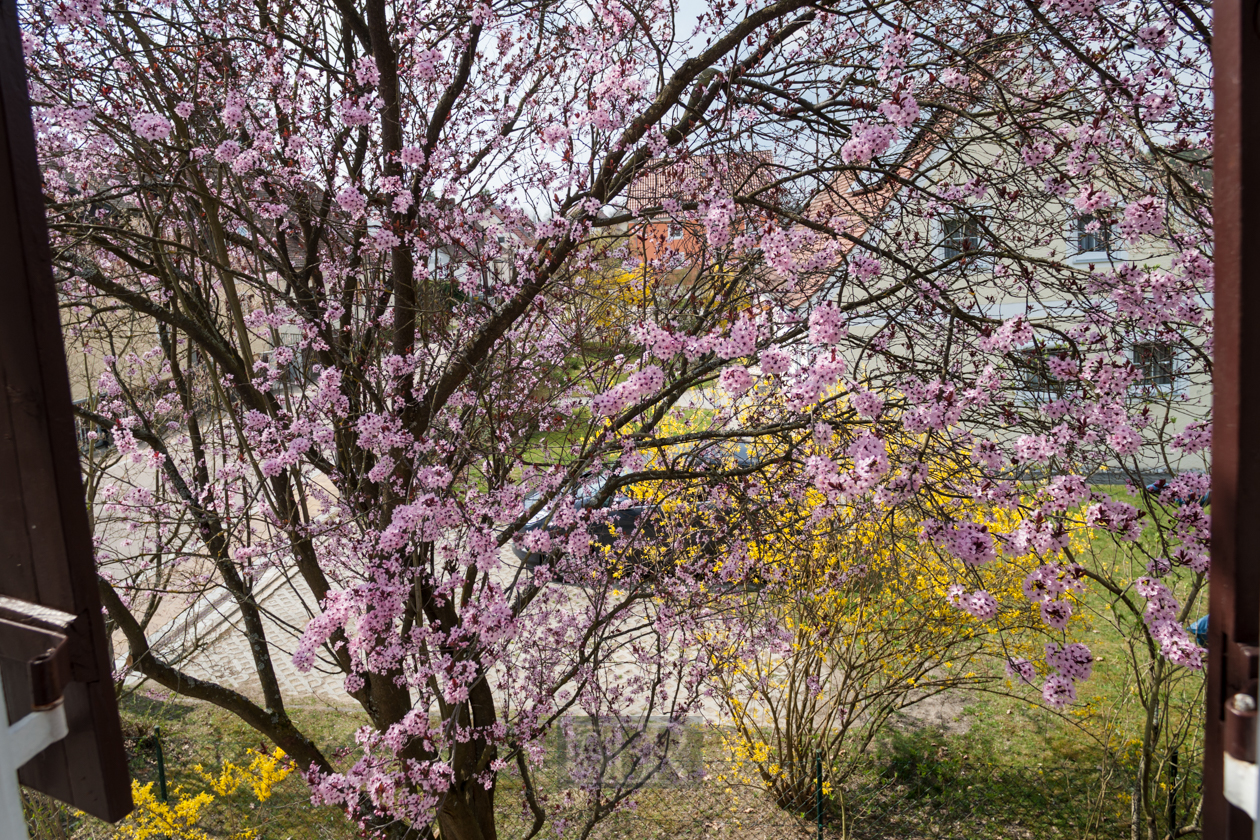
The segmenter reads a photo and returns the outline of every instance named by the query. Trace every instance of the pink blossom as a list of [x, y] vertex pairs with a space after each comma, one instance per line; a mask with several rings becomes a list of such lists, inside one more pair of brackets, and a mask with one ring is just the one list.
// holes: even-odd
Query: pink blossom
[[1051, 628], [1062, 631], [1066, 628], [1073, 611], [1072, 602], [1064, 600], [1047, 600], [1040, 603], [1040, 609], [1042, 620]]
[[960, 559], [969, 566], [979, 566], [994, 561], [997, 557], [994, 539], [986, 525], [970, 522], [962, 522], [951, 525], [945, 533], [941, 543], [951, 555]]
[[889, 126], [871, 124], [860, 121], [853, 126], [850, 139], [844, 144], [841, 150], [842, 161], [849, 164], [865, 164], [888, 151], [896, 137], [895, 129]]
[[860, 417], [867, 420], [876, 420], [883, 413], [884, 397], [875, 392], [858, 388], [850, 391], [849, 398], [851, 404]]
[[880, 261], [871, 255], [864, 253], [854, 253], [849, 257], [848, 264], [855, 277], [860, 280], [868, 281], [880, 275], [882, 267]]
[[1165, 205], [1153, 196], [1147, 196], [1128, 204], [1125, 208], [1123, 218], [1117, 225], [1118, 230], [1125, 238], [1136, 238], [1142, 235], [1155, 235], [1162, 232], [1165, 219]]
[[752, 388], [754, 382], [753, 378], [744, 367], [729, 367], [723, 370], [719, 378], [719, 383], [723, 390], [734, 396], [742, 395]]
[[217, 160], [223, 163], [231, 163], [241, 152], [241, 146], [236, 140], [225, 140], [216, 149], [214, 155]]
[[982, 621], [990, 620], [997, 616], [998, 604], [991, 594], [983, 590], [978, 590], [962, 600], [962, 608], [976, 618]]
[[657, 366], [648, 366], [634, 373], [623, 382], [604, 393], [595, 397], [591, 403], [593, 409], [602, 416], [614, 415], [635, 404], [645, 397], [655, 393], [663, 387], [665, 382], [664, 372]]
[[366, 199], [362, 193], [352, 185], [343, 189], [337, 196], [337, 203], [347, 212], [353, 217], [361, 216], [366, 208], [367, 203]]
[[1004, 352], [1032, 343], [1034, 334], [1031, 326], [1023, 316], [1017, 316], [1003, 322], [1001, 326], [992, 334], [981, 339], [980, 345], [984, 350]]
[[140, 137], [153, 142], [164, 140], [169, 136], [172, 130], [172, 124], [165, 118], [160, 115], [151, 113], [142, 113], [133, 118], [132, 127]]
[[238, 125], [242, 122], [245, 112], [245, 100], [237, 94], [232, 94], [227, 97], [225, 105], [221, 113], [222, 121], [229, 127], [234, 127]]
[[786, 277], [794, 276], [796, 272], [796, 265], [792, 242], [782, 229], [776, 227], [762, 237], [759, 245], [765, 257], [767, 264]]
[[1006, 676], [1010, 679], [1015, 679], [1024, 684], [1032, 685], [1036, 677], [1036, 671], [1034, 665], [1028, 660], [1024, 658], [1009, 659], [1006, 664]]
[[967, 75], [955, 67], [950, 67], [941, 74], [940, 80], [943, 85], [948, 88], [958, 90], [966, 88], [969, 83]]
[[1046, 662], [1062, 676], [1075, 682], [1089, 679], [1092, 673], [1094, 658], [1088, 647], [1081, 643], [1071, 643], [1061, 647], [1054, 643], [1048, 643], [1046, 647]]
[[910, 128], [920, 115], [919, 106], [913, 95], [909, 91], [905, 91], [889, 101], [882, 103], [878, 110], [891, 123], [899, 128], [906, 129]]
[[817, 345], [824, 345], [835, 344], [847, 335], [846, 319], [842, 311], [834, 303], [826, 302], [816, 307], [811, 313], [809, 320], [809, 327], [810, 341]]
[[1042, 694], [1043, 698], [1048, 705], [1056, 709], [1061, 709], [1076, 701], [1076, 689], [1073, 681], [1061, 675], [1051, 675], [1043, 685]]
[[1073, 205], [1077, 211], [1083, 214], [1090, 214], [1100, 210], [1110, 208], [1114, 203], [1115, 199], [1110, 193], [1092, 184], [1088, 184], [1081, 188], [1080, 194], [1073, 201]]
[[1135, 39], [1137, 45], [1147, 50], [1156, 51], [1162, 50], [1169, 42], [1169, 26], [1165, 20], [1158, 23], [1145, 25], [1138, 28]]
[[1173, 446], [1187, 453], [1193, 453], [1207, 450], [1211, 445], [1211, 424], [1201, 422], [1192, 422], [1187, 424], [1183, 430], [1175, 436], [1172, 442]]
[[729, 337], [718, 342], [714, 349], [717, 354], [723, 358], [728, 359], [750, 356], [756, 354], [757, 328], [754, 322], [748, 318], [740, 318], [731, 328]]
[[723, 248], [730, 244], [732, 235], [730, 229], [731, 224], [735, 211], [735, 204], [729, 196], [721, 196], [710, 202], [709, 208], [705, 219], [706, 233], [709, 243], [714, 248]]
[[1054, 146], [1049, 142], [1043, 140], [1034, 142], [1025, 147], [1021, 151], [1021, 158], [1027, 166], [1035, 167], [1040, 165], [1053, 157], [1054, 153]]
[[380, 83], [380, 73], [375, 60], [372, 56], [365, 56], [357, 61], [354, 66], [354, 72], [355, 78], [359, 85], [373, 87]]
[[759, 357], [759, 367], [764, 375], [781, 375], [787, 373], [791, 365], [791, 357], [783, 351], [775, 349], [770, 349], [762, 352]]

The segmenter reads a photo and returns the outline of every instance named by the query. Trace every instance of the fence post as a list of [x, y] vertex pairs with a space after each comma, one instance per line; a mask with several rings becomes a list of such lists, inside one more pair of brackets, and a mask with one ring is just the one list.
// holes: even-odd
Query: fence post
[[160, 731], [160, 726], [155, 726], [154, 734], [160, 795], [162, 802], [166, 803], [168, 798], [166, 777]]
[[816, 816], [817, 840], [823, 840], [823, 776], [822, 751], [820, 748], [816, 750], [816, 794], [815, 796]]
[[1169, 791], [1167, 807], [1168, 831], [1169, 836], [1176, 836], [1177, 828], [1177, 790], [1179, 770], [1179, 752], [1176, 747], [1171, 752], [1169, 767]]

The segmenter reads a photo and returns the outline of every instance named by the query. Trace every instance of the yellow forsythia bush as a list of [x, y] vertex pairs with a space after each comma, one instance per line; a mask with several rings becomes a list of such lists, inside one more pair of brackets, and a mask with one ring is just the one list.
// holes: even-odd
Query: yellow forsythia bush
[[[141, 784], [133, 780], [132, 791], [136, 808], [118, 827], [116, 837], [120, 840], [211, 840], [225, 836], [221, 833], [209, 834], [203, 827], [213, 804], [234, 794], [244, 785], [259, 804], [265, 802], [271, 797], [274, 787], [296, 769], [281, 749], [277, 748], [271, 753], [249, 751], [250, 761], [244, 766], [225, 761], [217, 773], [207, 772], [202, 765], [196, 765], [193, 770], [208, 786], [209, 790], [191, 791], [176, 786], [167, 802], [162, 802], [153, 791], [154, 783]], [[246, 828], [229, 835], [232, 840], [254, 840], [260, 836], [258, 829]]]

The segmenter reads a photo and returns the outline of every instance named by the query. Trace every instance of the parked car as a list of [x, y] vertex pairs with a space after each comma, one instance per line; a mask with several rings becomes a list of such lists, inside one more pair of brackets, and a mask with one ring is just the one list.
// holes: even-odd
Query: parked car
[[[1207, 508], [1212, 498], [1210, 489], [1197, 499], [1186, 499], [1178, 496], [1174, 496], [1173, 503], [1180, 507], [1191, 501], [1197, 501], [1200, 507]], [[1163, 492], [1167, 485], [1167, 479], [1160, 479], [1145, 486], [1145, 490], [1149, 493], [1158, 496]]]
[[[540, 510], [521, 528], [512, 544], [514, 554], [531, 571], [548, 560], [548, 556], [525, 547], [519, 538], [532, 531], [543, 529], [556, 535], [562, 530], [551, 524], [558, 504], [572, 504], [577, 510], [592, 509], [598, 505], [609, 512], [605, 520], [588, 526], [588, 532], [601, 546], [613, 546], [618, 536], [636, 532], [639, 539], [652, 540], [656, 535], [655, 521], [659, 513], [657, 504], [640, 500], [651, 494], [633, 492], [634, 484], [620, 486], [600, 503], [608, 484], [617, 480], [620, 474], [614, 470], [587, 472], [573, 491], [557, 498]], [[739, 441], [723, 441], [692, 449], [676, 462], [679, 468], [701, 475], [705, 472], [731, 468], [748, 468], [756, 465], [746, 442]], [[525, 510], [533, 509], [541, 495], [534, 493], [527, 495], [523, 502]], [[712, 530], [699, 525], [697, 532], [712, 543]], [[631, 559], [633, 563], [636, 555], [641, 559], [641, 552], [633, 552]]]

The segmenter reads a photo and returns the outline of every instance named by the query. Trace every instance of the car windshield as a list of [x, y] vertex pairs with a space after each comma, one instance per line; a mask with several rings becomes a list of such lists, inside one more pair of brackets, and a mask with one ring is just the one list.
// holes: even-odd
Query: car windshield
[[709, 469], [724, 467], [745, 467], [751, 464], [753, 460], [748, 442], [741, 440], [725, 440], [699, 446], [690, 452], [687, 460], [698, 468]]
[[[558, 497], [571, 499], [575, 505], [583, 506], [592, 502], [600, 493], [610, 480], [616, 477], [616, 473], [587, 474], [581, 477], [580, 482], [573, 490]], [[529, 520], [528, 525], [535, 525], [549, 516], [555, 504], [555, 500], [545, 506]], [[535, 504], [539, 497], [539, 493], [529, 493], [524, 500], [524, 506], [527, 510]]]

